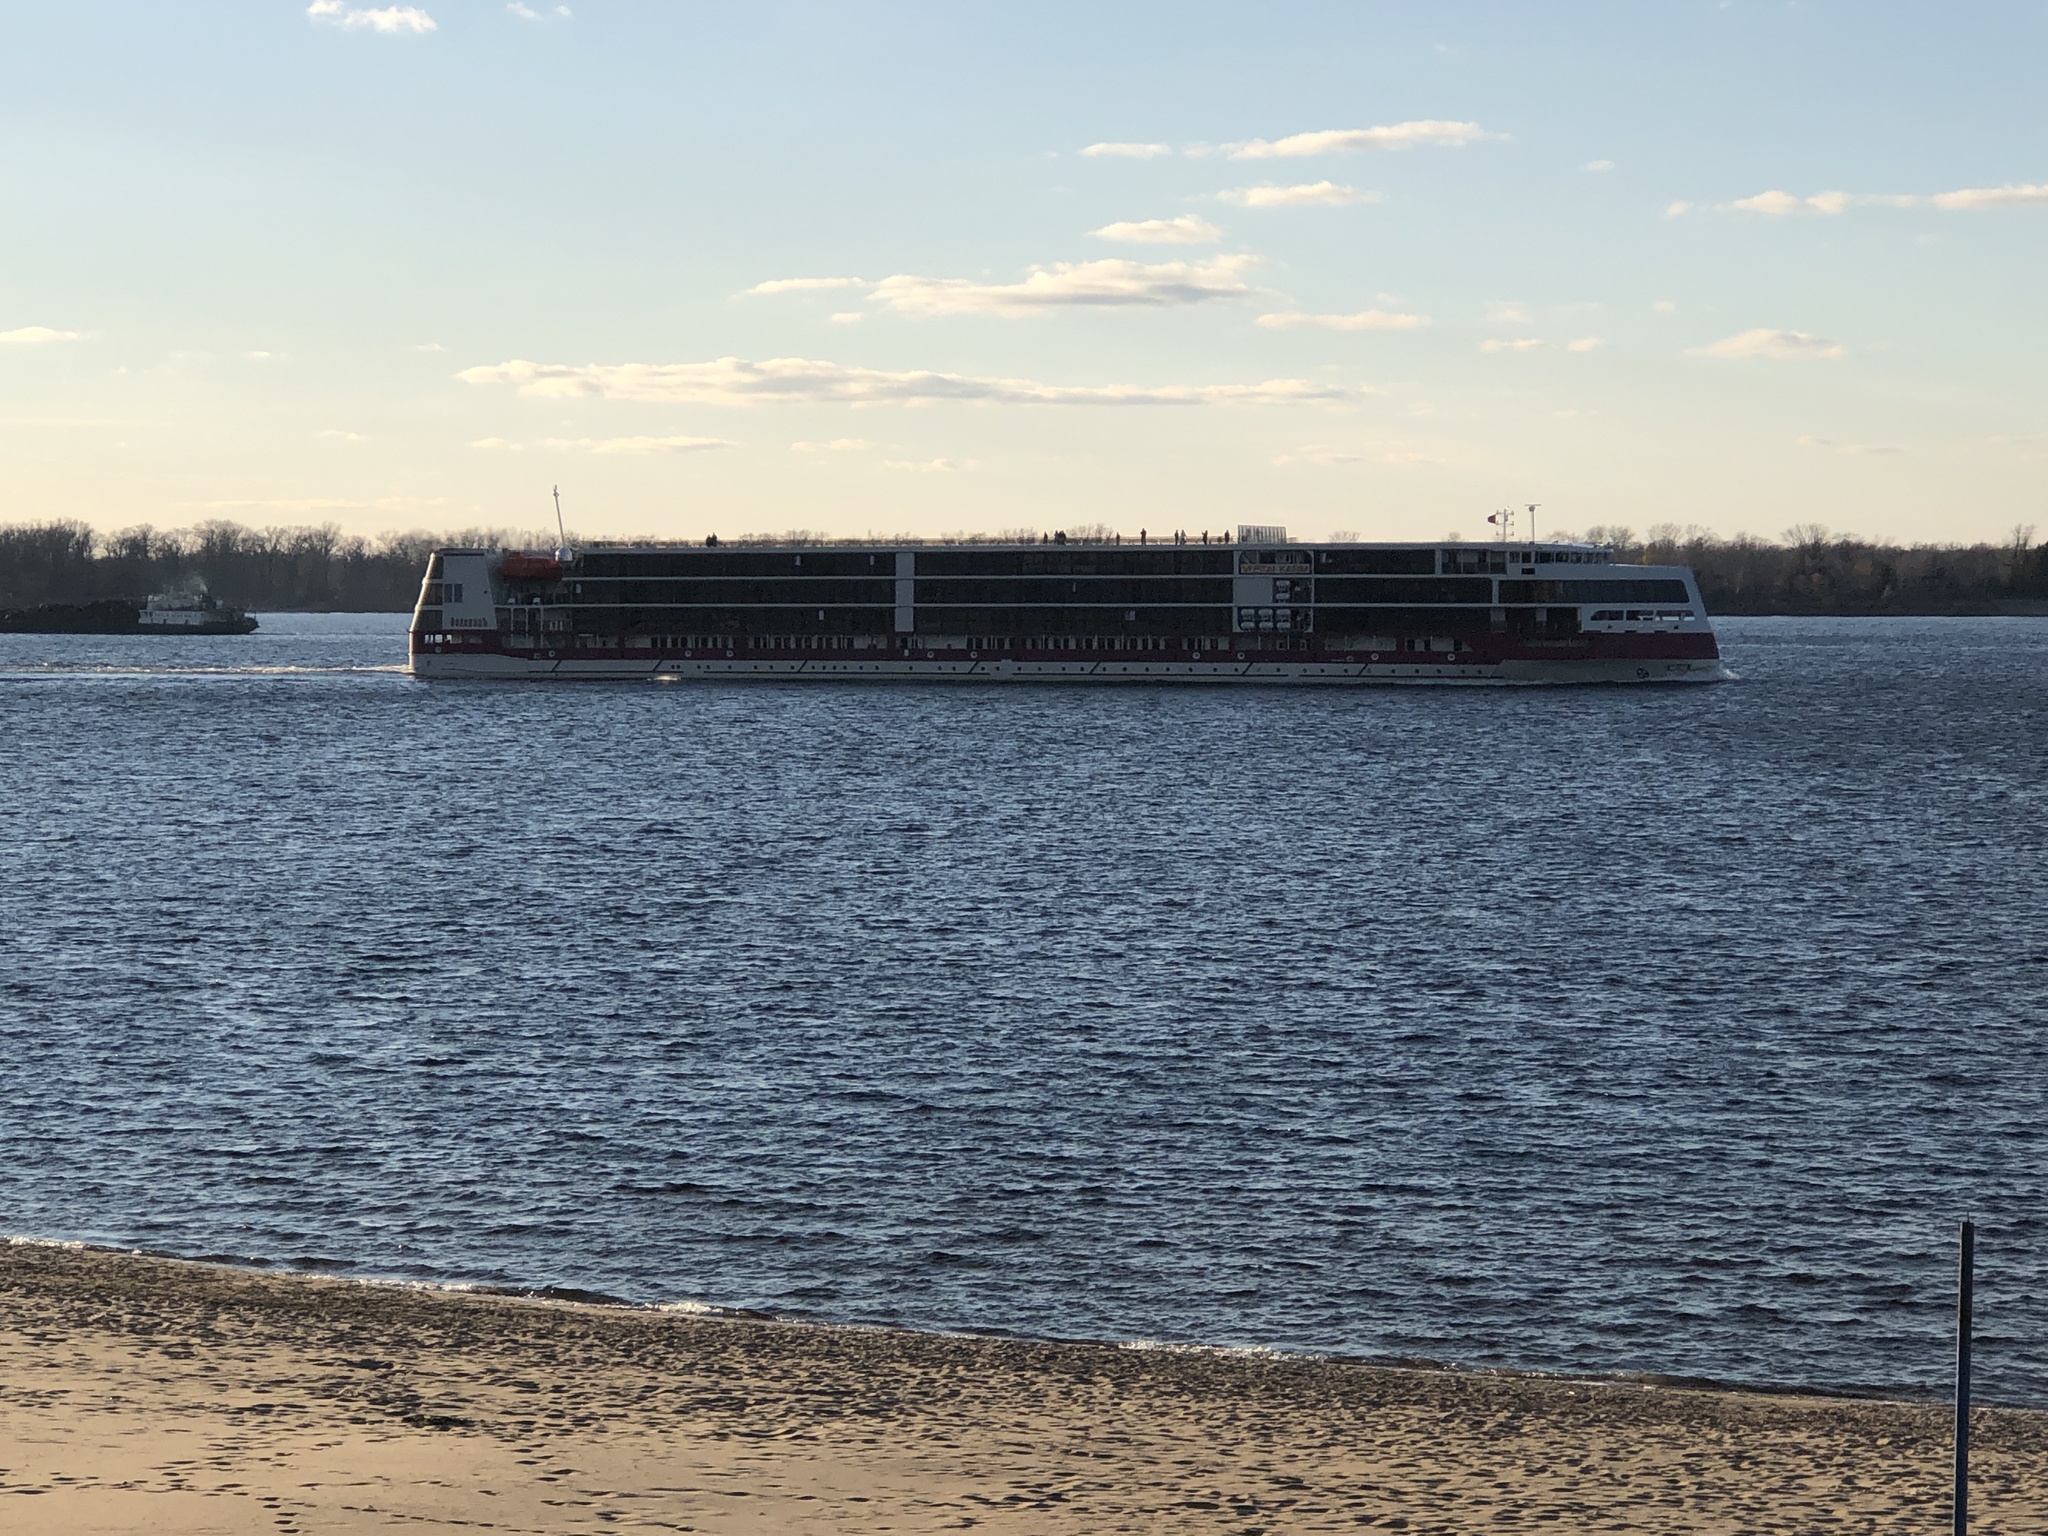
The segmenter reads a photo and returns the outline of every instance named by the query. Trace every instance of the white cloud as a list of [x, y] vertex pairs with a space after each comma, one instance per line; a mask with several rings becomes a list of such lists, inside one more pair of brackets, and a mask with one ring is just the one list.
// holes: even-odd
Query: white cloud
[[1125, 259], [1108, 259], [1035, 268], [1024, 281], [1012, 284], [983, 284], [963, 279], [939, 279], [907, 275], [892, 276], [875, 285], [870, 298], [900, 312], [919, 315], [994, 314], [1014, 315], [1065, 307], [1171, 307], [1244, 296], [1254, 291], [1242, 274], [1259, 260], [1248, 255], [1222, 255], [1205, 262], [1175, 262], [1147, 265]]
[[1691, 210], [1694, 204], [1684, 201], [1673, 201], [1667, 205], [1664, 211], [1667, 218], [1675, 218], [1681, 216]]
[[790, 444], [792, 451], [807, 453], [832, 452], [853, 452], [866, 451], [873, 446], [869, 440], [856, 438], [836, 438], [821, 442], [801, 441]]
[[954, 460], [943, 457], [925, 461], [886, 460], [880, 463], [881, 468], [922, 473], [945, 473], [977, 470], [980, 466], [977, 460]]
[[1080, 152], [1081, 156], [1093, 158], [1125, 158], [1148, 159], [1169, 155], [1172, 147], [1165, 143], [1101, 142], [1086, 146]]
[[1651, 306], [1653, 312], [1664, 314], [1676, 313], [1678, 307], [1673, 301], [1661, 299], [1653, 302]]
[[1783, 216], [1794, 213], [1809, 212], [1833, 216], [1846, 211], [1851, 201], [1849, 194], [1837, 191], [1818, 194], [1807, 198], [1800, 198], [1781, 190], [1773, 189], [1728, 204], [1728, 208], [1774, 216]]
[[774, 295], [786, 293], [868, 287], [866, 280], [856, 277], [806, 277], [772, 280], [758, 283], [745, 292], [754, 295]]
[[2001, 187], [1965, 189], [1934, 195], [1930, 200], [1935, 207], [1947, 211], [2048, 205], [2048, 184], [2009, 184]]
[[1838, 358], [1846, 354], [1846, 348], [1821, 337], [1806, 332], [1765, 328], [1756, 328], [1728, 337], [1704, 347], [1690, 349], [1692, 355], [1729, 359], [1763, 358], [1782, 359]]
[[1778, 217], [1795, 214], [1816, 214], [1826, 216], [1838, 216], [1857, 206], [1911, 208], [1919, 205], [1923, 199], [1911, 195], [1853, 194], [1838, 190], [1825, 191], [1801, 198], [1779, 189], [1773, 189], [1720, 206], [1729, 210], [1758, 213]]
[[678, 405], [743, 406], [828, 403], [861, 406], [924, 406], [942, 403], [1035, 405], [1266, 405], [1328, 402], [1350, 397], [1349, 389], [1302, 380], [1277, 379], [1246, 385], [1172, 386], [1060, 386], [1024, 379], [984, 378], [928, 371], [890, 372], [809, 359], [783, 358], [757, 362], [730, 357], [700, 363], [592, 365], [543, 364], [520, 360], [466, 369], [455, 376], [472, 384], [509, 384], [524, 396], [559, 399], [596, 398]]
[[1267, 328], [1284, 329], [1315, 327], [1347, 331], [1370, 330], [1407, 330], [1423, 328], [1432, 323], [1428, 316], [1371, 309], [1359, 312], [1315, 314], [1296, 312], [1269, 313], [1258, 317], [1256, 323]]
[[[1327, 467], [1371, 462], [1389, 465], [1439, 464], [1445, 462], [1440, 458], [1409, 448], [1395, 445], [1364, 451], [1320, 445], [1307, 445], [1290, 453], [1277, 456], [1272, 461], [1277, 467], [1305, 464]], [[1339, 540], [1348, 540], [1348, 536], [1338, 535]]]
[[573, 14], [567, 5], [557, 5], [550, 12], [544, 13], [536, 10], [518, 0], [512, 0], [506, 7], [508, 13], [520, 19], [530, 22], [545, 22], [556, 18], [567, 19]]
[[1217, 194], [1221, 201], [1250, 208], [1315, 205], [1340, 206], [1380, 201], [1381, 193], [1366, 191], [1324, 180], [1316, 183], [1283, 186], [1267, 185], [1226, 190]]
[[387, 35], [411, 34], [416, 35], [437, 30], [437, 24], [425, 10], [409, 6], [393, 6], [381, 8], [355, 8], [347, 6], [343, 0], [312, 0], [305, 13], [311, 20], [351, 30], [367, 30]]
[[859, 311], [834, 312], [828, 317], [831, 322], [843, 325], [859, 324], [866, 318], [864, 313]]
[[55, 342], [74, 341], [80, 339], [80, 333], [38, 325], [0, 331], [0, 345], [40, 345]]
[[1583, 164], [1581, 168], [1584, 172], [1599, 173], [1611, 171], [1616, 168], [1616, 162], [1608, 159], [1597, 159]]
[[[694, 452], [739, 446], [730, 440], [718, 438], [681, 436], [631, 436], [612, 438], [550, 438], [542, 440], [540, 447], [558, 451], [580, 451], [608, 455], [644, 455]], [[499, 437], [488, 437], [472, 441], [468, 446], [482, 450], [516, 452], [525, 452], [525, 445]]]
[[1575, 353], [1588, 353], [1599, 349], [1607, 345], [1602, 338], [1595, 336], [1589, 336], [1572, 340], [1567, 345], [1567, 351]]
[[1315, 131], [1295, 134], [1276, 141], [1254, 140], [1228, 148], [1232, 159], [1290, 158], [1365, 150], [1405, 150], [1422, 144], [1455, 147], [1489, 137], [1476, 123], [1438, 120], [1422, 120], [1362, 129]]
[[575, 439], [550, 438], [543, 441], [543, 446], [553, 450], [581, 450], [604, 455], [639, 455], [695, 452], [739, 446], [730, 440], [710, 437], [676, 436], [630, 436], [604, 439], [581, 438]]
[[369, 441], [365, 435], [342, 429], [325, 429], [318, 432], [316, 436], [323, 439], [353, 443]]
[[1852, 443], [1843, 443], [1827, 438], [1811, 436], [1801, 436], [1795, 440], [1798, 446], [1854, 455], [1892, 456], [1903, 453], [1904, 449], [1891, 445], [1871, 445]]
[[1488, 322], [1498, 324], [1530, 324], [1530, 317], [1524, 308], [1516, 303], [1495, 300], [1487, 303], [1485, 307], [1485, 318]]
[[413, 346], [410, 350], [421, 353], [443, 353], [446, 349], [442, 344], [430, 342]]
[[1528, 352], [1546, 348], [1547, 343], [1537, 338], [1491, 338], [1481, 342], [1481, 351], [1488, 353], [1515, 352]]
[[1118, 222], [1101, 227], [1091, 232], [1094, 237], [1117, 242], [1161, 244], [1210, 244], [1222, 239], [1222, 231], [1198, 215], [1189, 214], [1177, 218]]
[[259, 361], [278, 360], [284, 358], [285, 354], [278, 353], [262, 350], [254, 350], [243, 353], [245, 360]]
[[[1990, 188], [1968, 188], [1923, 197], [1915, 194], [1855, 194], [1835, 189], [1801, 197], [1778, 188], [1716, 206], [1726, 210], [1756, 213], [1777, 217], [1798, 214], [1838, 216], [1856, 207], [1882, 207], [1907, 209], [1931, 206], [1942, 211], [1969, 211], [2007, 207], [2048, 206], [2048, 184], [2011, 184]], [[1666, 211], [1673, 216], [1691, 209], [1692, 203], [1673, 203]]]

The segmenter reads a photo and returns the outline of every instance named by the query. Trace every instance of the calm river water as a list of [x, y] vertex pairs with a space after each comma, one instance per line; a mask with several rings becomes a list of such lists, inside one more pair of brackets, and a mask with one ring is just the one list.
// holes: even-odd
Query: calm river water
[[1581, 1371], [1932, 1391], [1949, 1368], [1953, 1222], [1979, 1219], [1980, 1385], [1991, 1399], [2048, 1404], [2048, 788], [2048, 622], [1724, 620], [1735, 683], [1691, 690], [1423, 691], [417, 684], [402, 673], [402, 617], [278, 615], [247, 640], [0, 636], [0, 1230], [375, 1276], [592, 1289], [643, 1302], [700, 1301], [839, 1321], [1312, 1350]]

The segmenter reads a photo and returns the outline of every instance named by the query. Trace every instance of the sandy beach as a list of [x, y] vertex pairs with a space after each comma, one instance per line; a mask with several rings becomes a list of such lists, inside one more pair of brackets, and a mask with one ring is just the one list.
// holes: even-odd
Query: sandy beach
[[[1515, 1529], [1702, 1532], [1931, 1530], [1947, 1526], [1947, 1422], [1940, 1406], [1709, 1391], [1280, 1358], [835, 1328], [280, 1275], [67, 1247], [0, 1245], [0, 1527], [12, 1533], [142, 1531], [315, 1533], [397, 1529], [556, 1532], [643, 1527], [679, 1531], [1315, 1531], [1372, 1527], [1417, 1533]], [[1976, 1524], [1986, 1532], [2048, 1532], [2048, 1414], [1992, 1409], [1977, 1419]]]

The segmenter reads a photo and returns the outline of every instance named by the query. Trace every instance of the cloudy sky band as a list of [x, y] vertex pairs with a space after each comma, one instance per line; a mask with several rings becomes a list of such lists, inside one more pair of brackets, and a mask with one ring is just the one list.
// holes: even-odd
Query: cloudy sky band
[[776, 358], [756, 362], [728, 356], [700, 363], [562, 365], [516, 360], [464, 369], [455, 377], [475, 385], [509, 385], [521, 395], [546, 399], [595, 399], [678, 405], [752, 407], [775, 405], [926, 406], [942, 404], [1045, 406], [1103, 406], [1283, 405], [1342, 401], [1354, 392], [1341, 386], [1296, 379], [1272, 379], [1256, 383], [1189, 386], [1057, 385], [1027, 379], [978, 377], [922, 370], [888, 371], [803, 358]]
[[[756, 16], [618, 1], [587, 17], [535, 0], [292, 0], [262, 37], [208, 14], [108, 0], [159, 58], [154, 74], [105, 55], [98, 30], [54, 7], [12, 121], [39, 123], [9, 182], [20, 237], [0, 323], [0, 444], [34, 503], [143, 522], [153, 474], [231, 475], [234, 485], [180, 484], [174, 501], [380, 505], [396, 496], [513, 497], [549, 453], [618, 498], [619, 524], [688, 516], [696, 485], [763, 506], [811, 492], [723, 444], [733, 404], [786, 404], [787, 437], [820, 444], [859, 435], [847, 411], [881, 404], [985, 407], [892, 412], [896, 440], [862, 462], [979, 464], [976, 497], [1173, 498], [1218, 509], [1344, 483], [1425, 537], [1464, 500], [1498, 501], [1511, 478], [1625, 521], [1648, 476], [1717, 517], [1755, 418], [1771, 443], [1910, 444], [1921, 466], [1933, 434], [2047, 457], [2048, 391], [2032, 387], [2031, 229], [2048, 196], [2047, 113], [2028, 81], [1982, 52], [1967, 88], [1877, 19], [1808, 18], [1812, 47], [1750, 9], [1631, 24], [1686, 44], [1636, 59], [1583, 16], [1474, 27], [1319, 4], [1246, 33], [1184, 13], [1170, 90], [1144, 74], [1145, 51], [1114, 28], [1093, 43], [1124, 89], [1081, 99], [991, 12], [940, 32], [819, 13], [806, 35], [779, 33]], [[296, 147], [274, 195], [224, 196], [221, 115], [231, 110], [246, 171], [260, 141]], [[1804, 505], [1868, 457], [1837, 446], [1750, 475], [1741, 490], [1799, 482]], [[2001, 518], [2025, 489], [1994, 462], [1957, 471], [1946, 503]], [[6, 422], [151, 420], [161, 440], [40, 441]], [[581, 379], [564, 394], [449, 378], [499, 358]], [[724, 382], [669, 378], [645, 401], [611, 368], [692, 369], [737, 359]], [[1044, 405], [1256, 403], [1259, 411], [1045, 411]], [[1856, 517], [1917, 516], [1902, 483], [1856, 499]], [[1553, 43], [1588, 66], [1578, 75], [1526, 67]], [[761, 375], [793, 360], [825, 371], [803, 383]], [[111, 249], [153, 251], [146, 272], [100, 259]], [[1657, 112], [1614, 82], [1656, 80]], [[862, 455], [781, 453], [788, 467]], [[1256, 475], [1290, 457], [1285, 487]]]

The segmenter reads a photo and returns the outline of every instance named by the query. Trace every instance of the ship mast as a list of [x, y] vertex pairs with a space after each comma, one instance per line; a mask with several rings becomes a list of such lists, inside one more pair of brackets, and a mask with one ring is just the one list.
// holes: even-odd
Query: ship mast
[[560, 501], [559, 487], [557, 484], [552, 491], [558, 526], [558, 539], [557, 558], [567, 558], [568, 548]]

